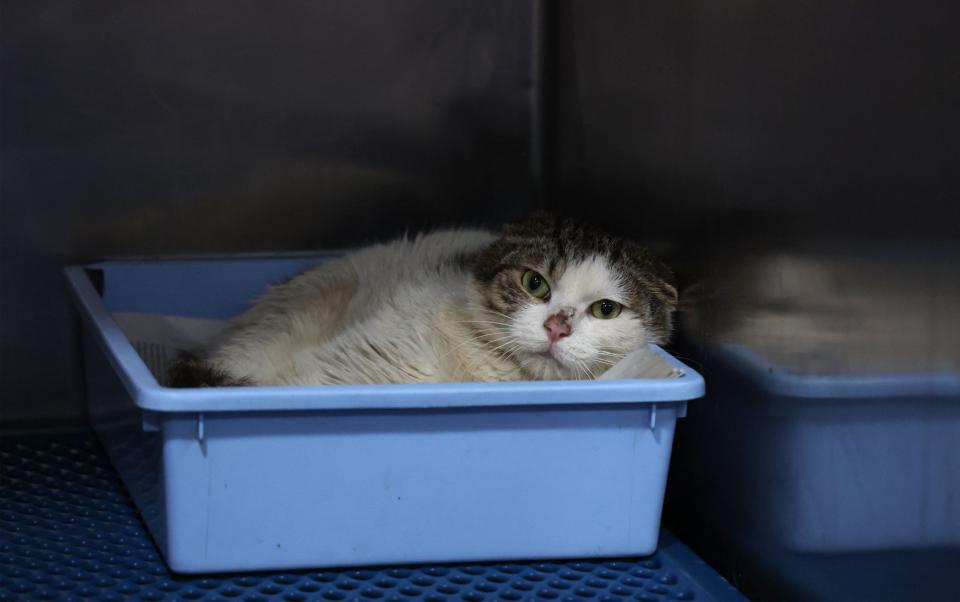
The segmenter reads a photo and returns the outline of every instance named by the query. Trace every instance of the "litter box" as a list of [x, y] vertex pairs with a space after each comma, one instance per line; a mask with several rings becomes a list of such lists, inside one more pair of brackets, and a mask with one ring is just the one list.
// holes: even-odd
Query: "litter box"
[[117, 321], [132, 316], [156, 316], [149, 329], [164, 331], [165, 319], [186, 320], [186, 335], [201, 333], [210, 322], [238, 314], [271, 283], [277, 283], [323, 260], [314, 257], [113, 262], [66, 269], [81, 314], [89, 411], [93, 425], [171, 570], [190, 573], [410, 563], [646, 555], [655, 552], [676, 419], [685, 415], [686, 401], [703, 395], [703, 378], [658, 348], [653, 350], [680, 374], [676, 378], [533, 382], [174, 389], [161, 386], [150, 367], [162, 353], [138, 341], [139, 354]]
[[710, 364], [711, 393], [684, 424], [683, 436], [697, 442], [697, 446], [684, 446], [675, 459], [676, 474], [671, 493], [721, 540], [750, 540], [745, 548], [761, 542], [768, 549], [803, 554], [842, 554], [911, 550], [960, 549], [960, 373], [920, 373], [807, 374], [790, 371], [743, 345], [717, 344], [703, 349], [704, 365]]

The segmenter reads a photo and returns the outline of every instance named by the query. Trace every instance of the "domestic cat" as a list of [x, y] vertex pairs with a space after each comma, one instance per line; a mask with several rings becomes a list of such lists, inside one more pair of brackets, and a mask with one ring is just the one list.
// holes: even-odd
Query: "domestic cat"
[[668, 339], [678, 296], [669, 270], [640, 244], [615, 237], [587, 225], [544, 213], [507, 225], [498, 233], [479, 230], [443, 230], [365, 248], [327, 262], [267, 291], [248, 311], [235, 319], [212, 347], [180, 358], [171, 373], [172, 386], [301, 385], [381, 383], [414, 383], [595, 378], [631, 351], [647, 343], [662, 343]]

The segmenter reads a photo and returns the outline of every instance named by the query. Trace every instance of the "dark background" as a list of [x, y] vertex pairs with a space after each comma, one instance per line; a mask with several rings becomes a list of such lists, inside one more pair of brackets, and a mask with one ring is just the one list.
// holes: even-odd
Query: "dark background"
[[812, 234], [824, 228], [873, 237], [956, 236], [960, 212], [960, 48], [954, 27], [960, 14], [954, 3], [925, 0], [917, 3], [833, 1], [798, 2], [714, 2], [683, 0], [676, 2], [561, 2], [558, 19], [557, 102], [557, 184], [564, 207], [586, 207], [582, 198], [603, 199], [611, 223], [625, 212], [633, 218], [629, 225], [656, 234], [694, 222], [720, 222], [732, 214], [790, 215], [808, 219]]
[[829, 247], [832, 254], [863, 240], [879, 246], [957, 239], [960, 220], [960, 51], [955, 37], [956, 7], [950, 2], [809, 3], [611, 2], [289, 2], [275, 7], [253, 2], [206, 2], [201, 5], [81, 3], [47, 0], [2, 3], [2, 138], [0, 346], [0, 425], [82, 420], [76, 334], [60, 271], [64, 265], [110, 257], [301, 250], [352, 245], [435, 224], [498, 222], [538, 205], [582, 215], [652, 244], [676, 264], [685, 287], [747, 255], [786, 245]]
[[127, 3], [46, 1], [2, 3], [2, 43], [2, 177], [0, 230], [0, 425], [50, 424], [83, 420], [76, 326], [60, 270], [64, 266], [108, 257], [301, 250], [355, 245], [437, 223], [498, 222], [527, 208], [538, 198], [539, 154], [532, 151], [541, 87], [535, 61], [541, 20], [535, 3], [510, 1], [290, 2], [279, 3], [219, 1], [176, 5], [158, 1]]
[[[960, 50], [957, 3], [948, 0], [774, 2], [518, 0], [295, 1], [276, 3], [214, 0], [188, 4], [0, 0], [0, 432], [81, 424], [84, 420], [77, 322], [60, 272], [64, 266], [108, 258], [311, 250], [358, 245], [401, 232], [443, 224], [495, 224], [540, 206], [585, 217], [652, 245], [679, 273], [682, 308], [673, 350], [718, 383], [705, 345], [713, 341], [758, 344], [770, 355], [795, 363], [796, 371], [960, 371]], [[949, 578], [956, 555], [893, 555], [859, 564], [861, 574], [833, 561], [765, 556], [768, 567], [748, 566], [721, 541], [699, 540], [705, 526], [670, 495], [667, 500], [667, 523], [749, 594], [795, 595], [798, 589], [761, 585], [794, 561], [801, 580], [816, 572], [831, 586], [846, 574], [850, 594], [877, 576], [904, 575], [905, 591], [884, 590], [895, 598], [929, 578]], [[690, 433], [719, 408], [715, 396], [691, 403], [691, 416], [679, 426], [671, 483], [682, 483], [684, 457], [711, 455]], [[703, 505], [693, 482], [687, 497]]]

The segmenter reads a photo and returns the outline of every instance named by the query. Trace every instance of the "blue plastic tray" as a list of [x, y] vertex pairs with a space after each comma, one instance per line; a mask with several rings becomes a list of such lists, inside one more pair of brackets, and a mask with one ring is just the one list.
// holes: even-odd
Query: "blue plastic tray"
[[170, 573], [141, 525], [118, 480], [90, 434], [78, 433], [54, 436], [4, 436], [0, 445], [0, 570], [0, 600], [15, 602], [41, 600], [228, 600], [294, 602], [309, 600], [400, 601], [586, 600], [595, 601], [744, 600], [730, 586], [679, 542], [665, 534], [660, 552], [648, 558], [590, 562], [459, 565], [430, 566], [185, 577]]
[[679, 477], [674, 484], [684, 492], [690, 506], [727, 541], [742, 538], [754, 541], [752, 548], [778, 549], [800, 553], [867, 553], [906, 550], [960, 549], [960, 375], [953, 373], [894, 373], [814, 375], [792, 373], [740, 345], [717, 345], [706, 348], [705, 362], [714, 364], [711, 392], [696, 416], [687, 421], [684, 435], [699, 442], [678, 456]]
[[686, 401], [703, 394], [703, 380], [697, 373], [664, 353], [668, 361], [686, 373], [681, 379], [303, 387], [247, 387], [177, 390], [161, 387], [110, 315], [118, 311], [215, 318], [230, 318], [263, 289], [323, 259], [321, 258], [107, 263], [67, 271], [84, 320], [88, 400], [94, 425], [168, 562], [176, 571], [199, 572], [396, 563], [618, 556], [653, 553], [656, 546], [675, 421], [684, 414]]

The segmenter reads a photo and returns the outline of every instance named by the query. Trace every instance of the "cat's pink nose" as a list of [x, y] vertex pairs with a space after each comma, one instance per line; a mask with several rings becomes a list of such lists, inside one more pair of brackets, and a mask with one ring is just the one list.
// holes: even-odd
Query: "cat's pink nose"
[[569, 315], [562, 311], [552, 315], [545, 321], [543, 325], [547, 332], [548, 337], [551, 343], [556, 343], [559, 339], [570, 335], [571, 329], [569, 322]]

